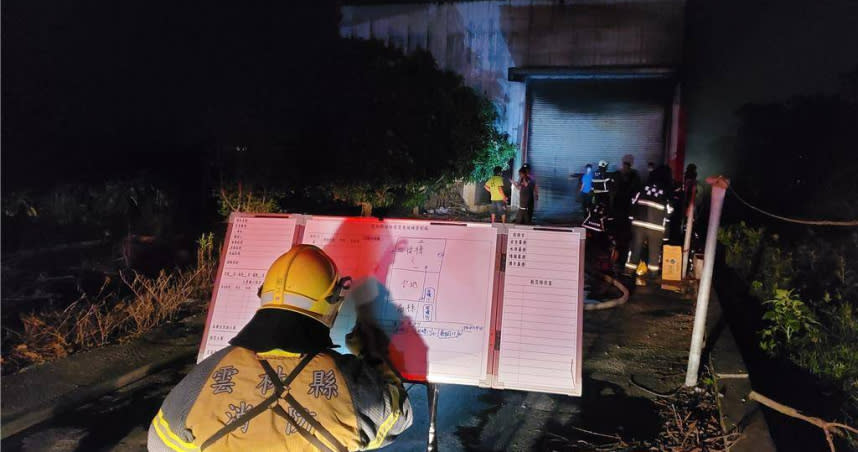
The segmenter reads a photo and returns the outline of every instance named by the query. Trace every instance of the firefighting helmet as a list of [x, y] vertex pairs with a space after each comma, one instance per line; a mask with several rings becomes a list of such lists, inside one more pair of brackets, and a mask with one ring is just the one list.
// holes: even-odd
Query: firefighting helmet
[[341, 294], [344, 289], [350, 289], [351, 277], [339, 277], [338, 270], [333, 260], [318, 247], [311, 245], [297, 245], [274, 261], [267, 273], [260, 291], [261, 309], [281, 309], [298, 313], [314, 319], [329, 328], [333, 325], [344, 298]]
[[600, 160], [598, 163], [598, 166], [604, 168], [608, 166], [608, 162], [604, 160]]

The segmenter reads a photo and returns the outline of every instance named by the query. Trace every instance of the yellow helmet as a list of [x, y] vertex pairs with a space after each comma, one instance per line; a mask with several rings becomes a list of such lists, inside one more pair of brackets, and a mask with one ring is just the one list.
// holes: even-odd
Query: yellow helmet
[[337, 267], [331, 258], [318, 247], [311, 245], [297, 245], [274, 261], [267, 273], [260, 291], [261, 309], [281, 309], [295, 312], [314, 319], [330, 328], [335, 320], [343, 301], [342, 290], [350, 287], [351, 277], [339, 278]]

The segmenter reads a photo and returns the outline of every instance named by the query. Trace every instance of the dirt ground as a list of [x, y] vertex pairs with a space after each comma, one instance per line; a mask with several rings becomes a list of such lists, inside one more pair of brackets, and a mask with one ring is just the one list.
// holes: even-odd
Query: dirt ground
[[[585, 312], [583, 397], [572, 397], [531, 392], [495, 390], [453, 385], [441, 385], [438, 409], [439, 450], [581, 450], [616, 442], [612, 437], [621, 438], [624, 442], [642, 444], [656, 441], [662, 428], [654, 395], [647, 390], [663, 393], [671, 392], [682, 384], [691, 328], [693, 303], [653, 288], [643, 288], [634, 293], [628, 303], [613, 309]], [[7, 450], [38, 451], [144, 451], [146, 429], [166, 393], [190, 369], [189, 362], [158, 373], [60, 417], [3, 441], [2, 447]], [[391, 446], [389, 450], [425, 450], [428, 427], [428, 409], [425, 387], [413, 384], [408, 390], [415, 412], [414, 425]]]
[[[508, 390], [504, 391], [453, 385], [441, 385], [438, 405], [438, 438], [440, 450], [591, 450], [595, 447], [612, 443], [655, 444], [664, 426], [655, 400], [658, 393], [671, 393], [682, 386], [691, 334], [694, 302], [654, 287], [635, 288], [633, 281], [624, 281], [633, 292], [628, 303], [612, 309], [584, 312], [583, 396], [577, 397]], [[162, 399], [190, 368], [187, 364], [167, 369], [67, 414], [5, 440], [2, 445], [9, 450], [92, 451], [104, 450], [127, 451], [144, 450], [146, 430]], [[391, 446], [389, 450], [425, 450], [428, 427], [428, 407], [425, 388], [419, 384], [408, 387], [415, 414], [414, 425]], [[459, 215], [430, 215], [432, 220], [485, 221], [484, 215]]]

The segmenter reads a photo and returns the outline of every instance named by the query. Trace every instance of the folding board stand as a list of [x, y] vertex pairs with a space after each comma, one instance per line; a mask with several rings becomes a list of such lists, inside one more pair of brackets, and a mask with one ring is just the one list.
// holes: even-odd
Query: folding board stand
[[426, 382], [427, 393], [427, 397], [429, 412], [429, 422], [428, 433], [427, 452], [438, 452], [436, 429], [437, 402], [439, 393], [438, 385], [436, 384]]
[[[251, 302], [271, 261], [297, 243], [313, 243], [317, 238], [324, 247], [325, 234], [334, 234], [320, 225], [316, 233], [318, 237], [305, 237], [305, 231], [310, 220], [310, 216], [281, 214], [269, 215], [233, 213], [230, 218], [227, 234], [229, 240], [224, 242], [198, 360], [203, 359], [227, 345], [227, 341], [243, 326], [230, 312], [222, 313], [225, 325], [214, 325], [216, 307], [230, 305], [233, 311], [250, 314], [259, 306]], [[502, 324], [503, 295], [506, 279], [510, 273], [519, 279], [530, 278], [530, 286], [535, 284], [540, 274], [524, 273], [527, 239], [533, 233], [533, 240], [542, 244], [531, 242], [531, 248], [554, 249], [559, 237], [536, 237], [544, 234], [539, 231], [554, 231], [566, 233], [577, 233], [578, 243], [566, 247], [572, 254], [542, 254], [546, 256], [570, 257], [568, 264], [574, 264], [577, 257], [578, 275], [561, 275], [564, 281], [583, 281], [583, 255], [585, 235], [582, 230], [520, 226], [495, 225], [498, 230], [493, 283], [490, 322], [482, 328], [488, 328], [489, 344], [486, 379], [469, 384], [485, 388], [506, 389], [506, 385], [500, 379], [500, 335]], [[571, 389], [553, 382], [518, 383], [508, 389], [531, 390], [576, 396], [581, 395], [581, 355], [583, 306], [580, 302], [583, 296], [583, 285], [576, 283], [578, 305], [576, 315], [571, 319], [577, 321], [577, 351], [571, 358], [572, 375], [569, 383]], [[419, 381], [426, 386], [429, 415], [427, 450], [438, 451], [437, 407], [439, 394], [438, 383]], [[542, 269], [528, 265], [527, 271], [555, 268], [559, 262], [538, 258], [532, 263], [544, 265]], [[266, 237], [265, 245], [256, 244], [256, 249], [244, 248], [248, 255], [242, 255], [242, 246]], [[510, 269], [506, 269], [508, 248], [517, 253]], [[347, 219], [332, 218], [336, 227]], [[450, 223], [441, 224], [468, 227], [467, 223]], [[270, 251], [270, 255], [260, 256], [259, 249]], [[509, 238], [511, 234], [517, 234], [514, 244]], [[233, 293], [218, 290], [222, 285]], [[538, 251], [531, 250], [531, 256], [538, 255]], [[542, 300], [543, 303], [556, 303], [551, 300]], [[557, 354], [565, 357], [569, 354], [565, 352]], [[565, 322], [561, 326], [568, 329], [569, 325]], [[354, 222], [366, 222], [355, 218]]]
[[427, 438], [427, 452], [438, 452], [436, 419], [437, 417], [437, 404], [439, 392], [439, 384], [422, 381], [411, 381], [405, 380], [413, 385], [417, 384], [425, 386], [427, 391], [427, 401], [429, 417], [428, 433]]

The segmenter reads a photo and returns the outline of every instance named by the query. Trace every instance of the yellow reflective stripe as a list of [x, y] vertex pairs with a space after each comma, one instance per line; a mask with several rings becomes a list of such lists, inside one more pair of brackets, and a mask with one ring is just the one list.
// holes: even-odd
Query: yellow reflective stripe
[[267, 358], [286, 357], [298, 357], [303, 356], [299, 353], [290, 352], [280, 349], [273, 349], [266, 351], [257, 353], [258, 357], [263, 359]]
[[640, 226], [649, 229], [664, 232], [665, 230], [664, 226], [662, 226], [638, 220], [633, 220], [631, 225]]
[[625, 268], [628, 268], [633, 270], [637, 268], [637, 264], [631, 263], [626, 263], [625, 266]]
[[168, 438], [160, 429], [158, 425], [157, 418], [152, 420], [152, 425], [157, 435], [161, 440], [164, 445], [170, 449], [179, 452], [186, 452], [186, 450], [178, 447], [171, 442]]
[[378, 432], [376, 436], [373, 441], [369, 443], [368, 448], [373, 449], [380, 447], [380, 446], [390, 430], [399, 418], [400, 414], [398, 410], [392, 413], [382, 424], [379, 428]]
[[392, 396], [391, 405], [393, 411], [390, 416], [388, 416], [378, 429], [376, 437], [367, 446], [368, 449], [372, 449], [380, 447], [380, 446], [387, 435], [400, 416], [399, 405], [399, 388], [395, 388], [395, 391], [390, 395]]
[[184, 449], [179, 446], [175, 445], [161, 429], [158, 424], [157, 418], [152, 420], [152, 425], [156, 433], [161, 440], [164, 445], [170, 449], [177, 452], [187, 452], [187, 449]]
[[[156, 418], [153, 422], [157, 433], [166, 444], [175, 450], [186, 451], [195, 451], [199, 448], [194, 444], [183, 441], [179, 436], [173, 433], [169, 425], [163, 416], [163, 412], [159, 410], [159, 412]], [[162, 428], [164, 433], [169, 437], [169, 441], [162, 436]], [[175, 443], [176, 447], [174, 447], [169, 443]], [[158, 424], [161, 424], [160, 429]], [[157, 423], [154, 422], [157, 419]]]
[[199, 449], [194, 444], [186, 442], [173, 433], [163, 416], [163, 412], [159, 410], [158, 414], [152, 422], [156, 432], [165, 444], [172, 449], [178, 452], [195, 451]]
[[640, 200], [639, 199], [638, 204], [645, 205], [660, 210], [665, 210], [665, 206], [661, 204], [652, 201], [646, 200]]

